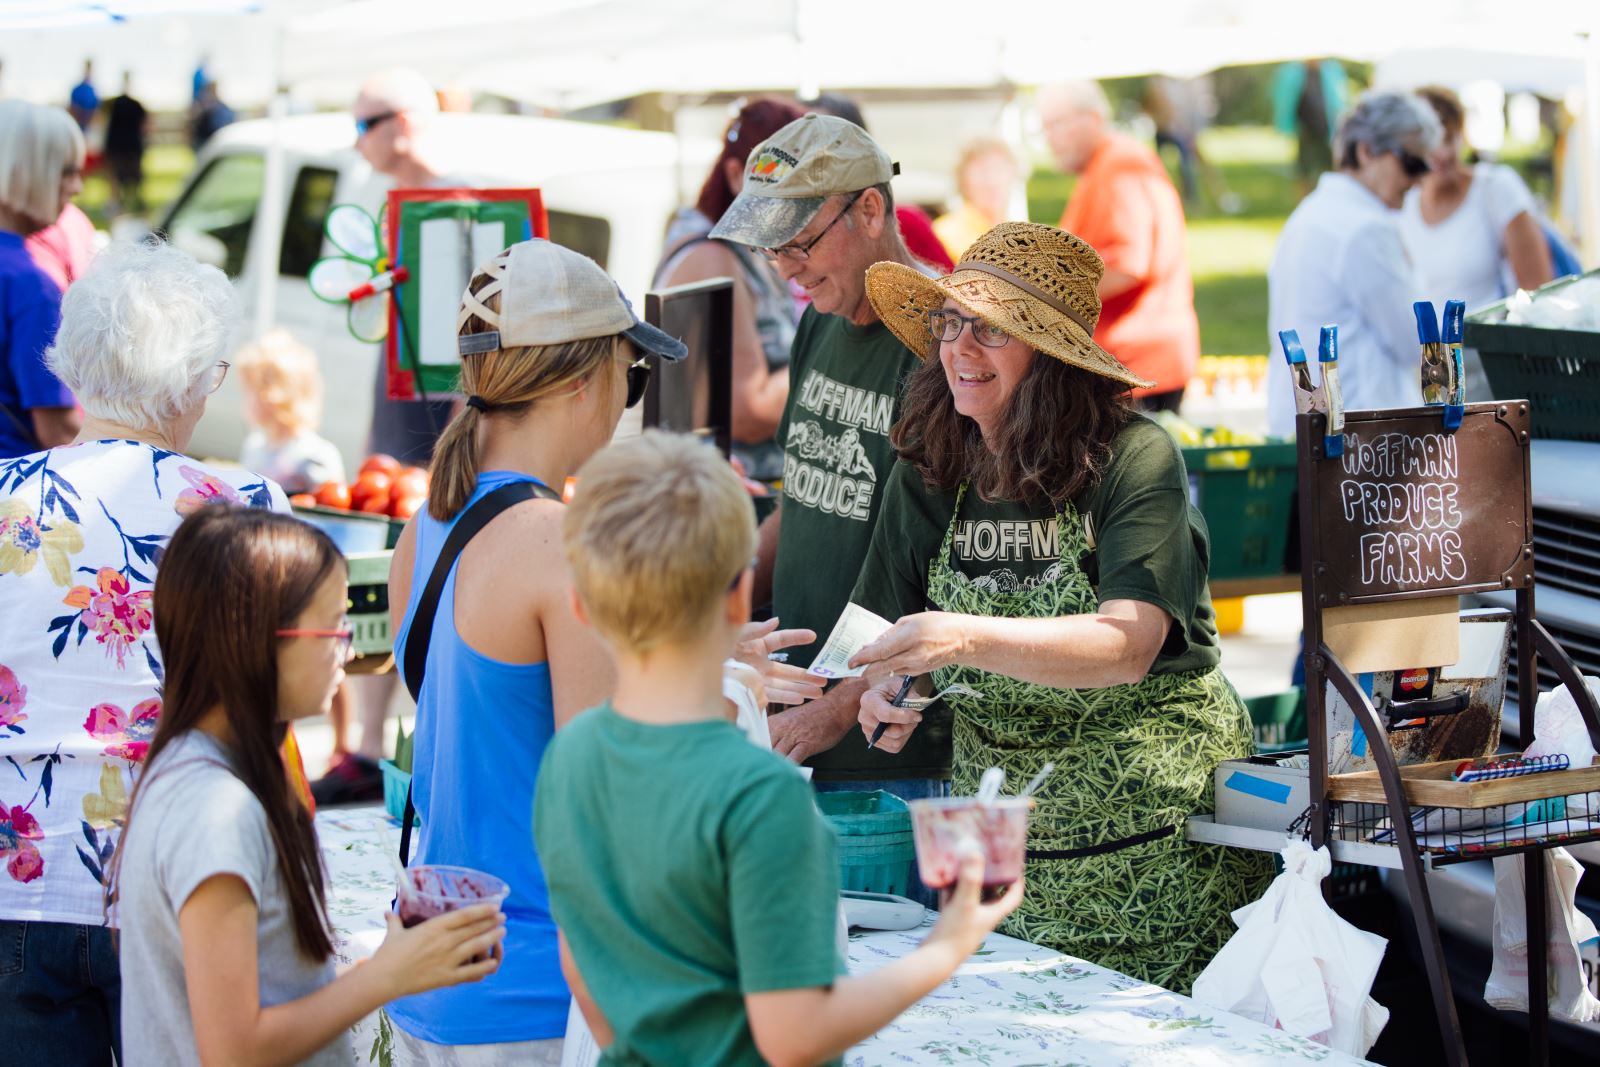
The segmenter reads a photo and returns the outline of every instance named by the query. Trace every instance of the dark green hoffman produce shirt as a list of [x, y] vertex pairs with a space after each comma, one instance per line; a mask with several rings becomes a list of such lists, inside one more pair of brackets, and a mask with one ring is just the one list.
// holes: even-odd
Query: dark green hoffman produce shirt
[[[789, 397], [777, 435], [784, 448], [782, 519], [773, 579], [774, 612], [785, 628], [809, 628], [819, 634], [816, 644], [790, 649], [790, 663], [809, 666], [846, 605], [865, 558], [895, 457], [887, 436], [898, 415], [903, 384], [918, 364], [914, 355], [880, 322], [864, 327], [808, 307], [799, 325], [792, 348]], [[919, 767], [917, 759], [891, 759], [865, 749], [864, 739], [854, 729], [840, 745], [809, 760], [817, 779], [948, 776], [949, 742], [945, 734], [942, 753], [931, 754]]]
[[[1151, 603], [1165, 610], [1174, 621], [1150, 672], [1160, 674], [1211, 668], [1220, 662], [1220, 650], [1208, 587], [1209, 540], [1203, 518], [1189, 503], [1187, 477], [1181, 453], [1165, 429], [1137, 414], [1112, 442], [1110, 462], [1099, 482], [1076, 503], [1080, 522], [1087, 511], [1095, 528], [1098, 602], [1125, 599]], [[901, 461], [890, 476], [881, 519], [852, 601], [890, 620], [925, 610], [939, 610], [925, 601], [929, 566], [951, 523], [957, 492], [929, 490], [914, 467]], [[955, 567], [964, 575], [997, 591], [1022, 590], [1053, 578], [1060, 561], [1055, 508], [1007, 501], [985, 501], [971, 488], [964, 494], [952, 544]]]

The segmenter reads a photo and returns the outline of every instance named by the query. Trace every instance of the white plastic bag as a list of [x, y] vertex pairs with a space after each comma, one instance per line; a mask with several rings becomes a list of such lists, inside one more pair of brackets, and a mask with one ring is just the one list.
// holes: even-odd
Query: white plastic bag
[[[1548, 929], [1547, 974], [1549, 1011], [1554, 1017], [1580, 1022], [1600, 1021], [1600, 1003], [1586, 986], [1578, 944], [1597, 937], [1596, 925], [1574, 906], [1574, 897], [1583, 868], [1565, 849], [1557, 848], [1541, 854], [1546, 864], [1546, 892]], [[1495, 899], [1493, 926], [1493, 964], [1484, 993], [1487, 1004], [1503, 1010], [1528, 1011], [1528, 956], [1523, 855], [1494, 859]]]
[[1234, 911], [1233, 918], [1239, 929], [1195, 981], [1192, 994], [1195, 1000], [1319, 1042], [1346, 1053], [1363, 1057], [1375, 1042], [1390, 1013], [1368, 995], [1387, 944], [1385, 939], [1357, 928], [1336, 915], [1323, 898], [1319, 886], [1332, 867], [1327, 847], [1313, 851], [1304, 839], [1290, 838], [1281, 854], [1286, 867], [1259, 901]]

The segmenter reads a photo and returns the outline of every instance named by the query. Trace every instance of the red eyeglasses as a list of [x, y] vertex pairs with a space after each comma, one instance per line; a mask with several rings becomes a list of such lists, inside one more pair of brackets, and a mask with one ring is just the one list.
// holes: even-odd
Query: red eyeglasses
[[275, 630], [276, 637], [306, 637], [335, 639], [338, 649], [346, 661], [351, 657], [354, 635], [346, 618], [340, 629], [290, 628]]

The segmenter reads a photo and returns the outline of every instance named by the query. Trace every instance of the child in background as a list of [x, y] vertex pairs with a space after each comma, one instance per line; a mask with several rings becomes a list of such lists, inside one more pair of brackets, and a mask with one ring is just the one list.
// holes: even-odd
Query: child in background
[[343, 482], [346, 476], [342, 459], [335, 445], [316, 433], [322, 419], [323, 385], [315, 354], [283, 329], [276, 329], [240, 349], [234, 358], [245, 386], [247, 417], [253, 428], [242, 445], [240, 464], [277, 482], [288, 495], [312, 492], [325, 481]]
[[498, 969], [504, 916], [486, 903], [441, 915], [407, 929], [390, 913], [386, 939], [371, 960], [336, 978], [326, 911], [323, 867], [311, 816], [291, 791], [278, 748], [288, 722], [325, 712], [349, 653], [345, 561], [327, 535], [287, 515], [210, 506], [189, 517], [170, 540], [154, 588], [154, 625], [166, 666], [164, 706], [113, 867], [110, 898], [121, 933], [122, 1061], [127, 1067], [242, 1063], [354, 1067], [347, 1029], [372, 1010], [400, 996], [483, 978]]
[[942, 983], [1022, 899], [1020, 881], [994, 904], [980, 904], [982, 856], [970, 857], [936, 925], [916, 953], [870, 974], [847, 977], [835, 943], [839, 877], [833, 834], [816, 810], [810, 787], [791, 763], [748, 742], [727, 715], [722, 696], [722, 665], [749, 616], [756, 534], [751, 503], [738, 478], [715, 451], [689, 437], [652, 432], [608, 446], [581, 469], [578, 492], [563, 521], [564, 548], [572, 569], [575, 611], [611, 647], [619, 676], [612, 701], [579, 715], [549, 743], [539, 775], [534, 816], [537, 850], [544, 860], [553, 915], [562, 933], [561, 960], [574, 997], [610, 1064], [830, 1063]]

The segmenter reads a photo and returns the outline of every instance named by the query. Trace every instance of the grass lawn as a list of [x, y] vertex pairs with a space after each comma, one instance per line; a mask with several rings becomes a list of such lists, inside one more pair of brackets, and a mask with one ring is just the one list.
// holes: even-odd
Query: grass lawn
[[[1293, 176], [1293, 142], [1269, 128], [1252, 127], [1212, 128], [1201, 137], [1201, 154], [1215, 170], [1215, 177], [1202, 181], [1204, 202], [1188, 211], [1188, 240], [1201, 332], [1201, 352], [1208, 355], [1268, 355], [1266, 271], [1277, 236], [1300, 195]], [[1058, 223], [1074, 179], [1053, 170], [1038, 170], [1030, 178], [1028, 192], [1030, 218], [1051, 225]], [[1213, 199], [1225, 189], [1243, 200], [1238, 214], [1224, 214]], [[1169, 152], [1168, 165], [1176, 178], [1176, 156]]]
[[[150, 147], [144, 156], [144, 177], [142, 190], [146, 205], [146, 217], [153, 222], [161, 212], [177, 195], [194, 164], [194, 154], [187, 144], [157, 144]], [[110, 182], [103, 167], [85, 177], [84, 189], [74, 202], [102, 229], [108, 228], [107, 206], [111, 195]]]

